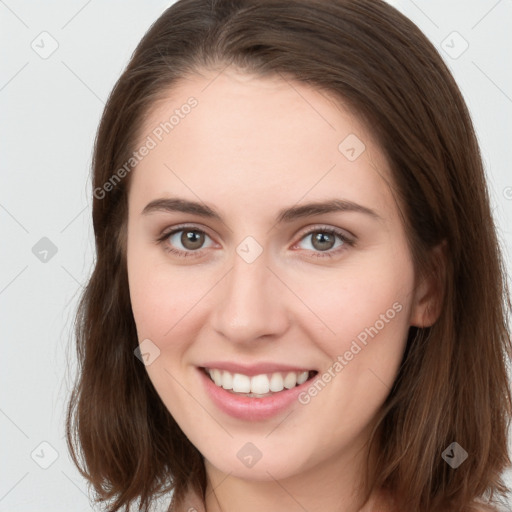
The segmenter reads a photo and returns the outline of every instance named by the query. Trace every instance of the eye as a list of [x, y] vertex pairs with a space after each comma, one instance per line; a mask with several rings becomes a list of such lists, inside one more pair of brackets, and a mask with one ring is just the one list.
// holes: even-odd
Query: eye
[[209, 236], [202, 230], [192, 226], [180, 226], [164, 233], [156, 241], [163, 244], [166, 251], [175, 254], [180, 257], [194, 257], [199, 256], [202, 252], [201, 250], [206, 238], [211, 240]]
[[[163, 244], [165, 250], [180, 257], [199, 257], [203, 253], [202, 249], [206, 239], [211, 239], [206, 232], [194, 226], [178, 226], [171, 230], [163, 233], [155, 242]], [[309, 239], [312, 249], [307, 249], [313, 257], [333, 257], [344, 251], [350, 246], [355, 245], [355, 240], [339, 229], [323, 226], [312, 229], [302, 236], [301, 241]], [[336, 246], [336, 239], [340, 242]], [[294, 246], [298, 246], [300, 242]]]
[[[332, 257], [347, 249], [347, 247], [355, 245], [355, 241], [343, 232], [337, 229], [329, 227], [316, 227], [305, 234], [300, 241], [310, 239], [311, 250], [314, 257]], [[341, 242], [336, 246], [336, 239], [337, 239]]]

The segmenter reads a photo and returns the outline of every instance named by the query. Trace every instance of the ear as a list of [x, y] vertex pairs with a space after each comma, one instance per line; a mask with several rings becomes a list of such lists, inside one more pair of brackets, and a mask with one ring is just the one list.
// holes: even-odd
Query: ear
[[429, 327], [435, 323], [441, 312], [444, 298], [443, 293], [446, 276], [447, 250], [447, 243], [444, 239], [440, 244], [433, 248], [429, 256], [431, 261], [430, 270], [426, 275], [422, 276], [416, 286], [411, 309], [410, 325], [422, 328]]

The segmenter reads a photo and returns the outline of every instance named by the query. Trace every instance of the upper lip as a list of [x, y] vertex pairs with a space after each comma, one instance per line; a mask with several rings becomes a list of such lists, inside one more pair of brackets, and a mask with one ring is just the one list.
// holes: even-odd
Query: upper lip
[[237, 373], [249, 376], [280, 372], [296, 372], [300, 373], [306, 371], [311, 371], [311, 368], [281, 364], [270, 362], [262, 362], [254, 364], [246, 364], [224, 361], [212, 361], [204, 363], [201, 367], [211, 369], [225, 370], [231, 373]]

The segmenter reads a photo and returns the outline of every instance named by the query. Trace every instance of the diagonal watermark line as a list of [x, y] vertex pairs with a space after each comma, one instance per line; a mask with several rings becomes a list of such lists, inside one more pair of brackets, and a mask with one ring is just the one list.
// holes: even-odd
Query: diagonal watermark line
[[0, 203], [0, 208], [1, 208], [18, 224], [28, 235], [29, 231], [10, 213], [2, 204], [1, 205]]
[[[419, 284], [414, 286], [411, 291], [407, 293], [401, 301], [406, 302], [408, 298], [415, 294]], [[392, 385], [394, 386], [397, 377], [402, 371], [402, 369], [407, 365], [407, 360], [402, 360], [400, 366], [395, 375], [395, 380]], [[424, 343], [429, 339], [429, 335], [427, 335], [427, 338], [422, 340], [421, 339], [421, 333], [418, 337], [418, 335], [413, 339], [412, 343], [417, 344], [421, 340], [421, 342]], [[392, 388], [391, 388], [379, 378], [371, 368], [367, 369], [372, 372], [376, 378], [380, 380], [382, 384], [388, 388], [391, 392]], [[429, 278], [435, 274], [435, 270], [429, 271]]]
[[280, 427], [289, 416], [294, 412], [295, 412], [295, 409], [294, 409], [288, 413], [284, 419], [280, 422], [267, 434], [264, 436], [266, 437], [270, 436], [276, 429]]
[[89, 499], [89, 496], [73, 481], [62, 469], [61, 472], [76, 488], [85, 496]]
[[78, 289], [77, 289], [66, 304], [65, 305], [63, 309], [66, 310], [68, 310], [67, 309], [73, 300], [75, 300]]
[[29, 27], [14, 11], [2, 0], [0, 0], [0, 3], [4, 5], [26, 28], [30, 28]]
[[164, 367], [164, 371], [190, 396], [212, 419], [233, 439], [233, 435], [214, 417], [199, 401], [199, 400], [194, 397], [176, 378]]
[[279, 74], [284, 81], [286, 81], [289, 86], [307, 103], [334, 131], [335, 129], [331, 124], [303, 95], [294, 87], [292, 83], [287, 80], [280, 72]]
[[0, 499], [1, 502], [17, 485], [30, 473], [28, 471], [24, 476], [17, 481]]
[[15, 427], [28, 439], [29, 439], [29, 436], [13, 421], [1, 408], [0, 411]]
[[61, 27], [61, 31], [63, 29], [86, 7], [92, 0], [88, 0], [71, 18]]
[[478, 25], [495, 9], [500, 2], [501, 4], [501, 0], [498, 0], [495, 5], [484, 14], [471, 28], [472, 30]]
[[62, 64], [82, 83], [100, 102], [104, 105], [105, 103], [86, 83], [63, 61], [61, 60]]
[[489, 81], [506, 97], [511, 103], [512, 101], [512, 99], [492, 80], [474, 61], [472, 61], [472, 63]]
[[79, 286], [83, 288], [85, 286], [77, 279], [62, 265], [60, 265], [63, 270], [78, 284], [79, 284]]
[[9, 79], [1, 88], [0, 86], [0, 91], [1, 91], [17, 76], [29, 63], [28, 61]]
[[215, 493], [215, 489], [218, 489], [227, 478], [232, 475], [232, 472], [228, 472], [224, 477], [218, 484], [214, 486], [213, 483], [209, 477], [207, 476], [208, 481], [209, 481], [211, 486], [211, 490], [205, 495], [205, 498], [211, 494], [212, 493], [214, 494], [218, 504], [218, 500]]
[[59, 232], [62, 233], [79, 217], [86, 209], [87, 209], [88, 205], [86, 205], [69, 223]]
[[[202, 199], [182, 180], [170, 166], [165, 163], [164, 164], [164, 165], [167, 169], [173, 173], [176, 178], [180, 180], [180, 181], [189, 191], [195, 195], [202, 204], [206, 206], [206, 205]], [[222, 222], [227, 229], [231, 232], [233, 231], [223, 222]]]
[[208, 82], [206, 86], [200, 91], [203, 92], [222, 74], [227, 68], [228, 68], [230, 64], [228, 63], [212, 80]]
[[429, 20], [436, 28], [440, 29], [439, 28], [439, 25], [436, 24], [413, 0], [408, 0]]
[[[293, 206], [297, 205], [303, 200], [305, 196], [311, 192], [318, 184], [321, 181], [333, 170], [336, 165], [335, 163], [324, 175], [319, 178], [317, 182], [310, 187], [303, 195]], [[277, 224], [278, 223], [273, 223], [275, 224], [266, 232], [269, 233]]]
[[199, 302], [207, 295], [208, 295], [215, 286], [230, 272], [234, 268], [232, 267], [210, 288], [202, 297], [201, 297], [197, 300], [195, 304], [173, 325], [165, 334], [164, 336], [167, 336], [171, 330], [175, 328], [178, 323], [195, 307], [196, 307]]
[[387, 385], [371, 368], [367, 368], [390, 392], [392, 388]]
[[276, 484], [280, 486], [296, 503], [306, 512], [308, 512], [308, 510], [291, 494], [275, 477], [267, 470], [266, 469], [267, 474], [269, 474]]
[[292, 293], [304, 304], [309, 311], [315, 315], [330, 332], [334, 335], [336, 335], [336, 334], [319, 316], [301, 299], [284, 281], [268, 266], [267, 265], [267, 269], [271, 271]]
[[1, 294], [17, 279], [28, 267], [28, 265], [27, 265], [8, 283], [1, 291], [0, 289], [0, 294]]

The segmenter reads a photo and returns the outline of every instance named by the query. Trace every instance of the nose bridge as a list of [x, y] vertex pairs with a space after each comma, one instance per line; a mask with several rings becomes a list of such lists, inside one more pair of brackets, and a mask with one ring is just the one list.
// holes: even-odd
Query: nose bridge
[[266, 252], [256, 246], [253, 241], [249, 240], [237, 246], [232, 262], [232, 268], [225, 277], [224, 283], [219, 289], [219, 295], [214, 307], [213, 322], [216, 330], [234, 341], [249, 341], [265, 335], [273, 335], [280, 334], [286, 327], [286, 315], [282, 300], [282, 290], [279, 290], [280, 284], [268, 267], [271, 263]]

